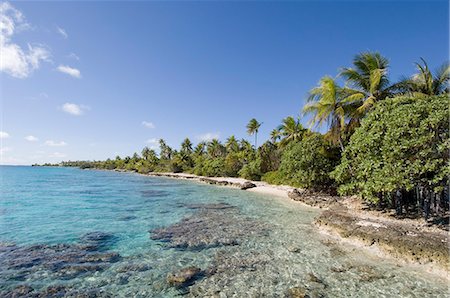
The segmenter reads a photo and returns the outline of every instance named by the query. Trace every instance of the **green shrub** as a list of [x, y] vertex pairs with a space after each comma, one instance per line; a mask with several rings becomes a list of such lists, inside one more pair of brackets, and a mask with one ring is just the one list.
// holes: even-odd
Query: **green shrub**
[[279, 171], [272, 171], [265, 173], [261, 178], [261, 180], [267, 182], [267, 183], [277, 185], [287, 183], [283, 180], [282, 176]]
[[334, 169], [337, 162], [334, 154], [330, 154], [330, 150], [336, 149], [329, 147], [328, 143], [324, 140], [323, 136], [319, 134], [314, 134], [305, 138], [299, 142], [289, 144], [283, 153], [279, 170], [279, 175], [286, 183], [295, 186], [316, 189], [324, 189], [333, 186], [333, 181], [328, 174]]
[[260, 172], [261, 163], [260, 159], [255, 159], [257, 160], [252, 161], [247, 164], [245, 164], [239, 172], [239, 176], [245, 179], [253, 180], [258, 181], [261, 179], [261, 170]]
[[369, 113], [352, 136], [348, 145], [344, 150], [341, 163], [331, 175], [341, 184], [338, 189], [340, 194], [357, 194], [372, 202], [378, 202], [382, 194], [388, 194], [398, 189], [409, 191], [418, 185], [439, 191], [446, 183], [449, 172], [449, 129], [448, 125], [449, 109], [449, 97], [445, 96], [440, 96], [417, 98], [410, 98], [402, 97], [386, 100], [377, 104], [374, 110]]

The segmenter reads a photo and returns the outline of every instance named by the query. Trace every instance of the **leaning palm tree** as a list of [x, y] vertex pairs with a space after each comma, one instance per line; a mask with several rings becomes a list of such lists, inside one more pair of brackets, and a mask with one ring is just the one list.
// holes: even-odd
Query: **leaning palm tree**
[[300, 122], [300, 119], [295, 120], [292, 116], [290, 116], [283, 119], [282, 124], [277, 128], [280, 132], [281, 139], [280, 143], [280, 147], [284, 147], [289, 143], [293, 141], [299, 141], [303, 138], [306, 131], [307, 131], [302, 125]]
[[447, 63], [445, 63], [433, 74], [425, 60], [422, 58], [420, 58], [423, 64], [415, 63], [417, 68], [418, 72], [409, 78], [404, 78], [397, 84], [401, 90], [405, 93], [413, 95], [437, 95], [447, 93], [450, 91], [449, 87], [450, 77], [450, 65]]
[[303, 111], [304, 114], [311, 114], [313, 115], [310, 121], [311, 125], [320, 126], [327, 122], [329, 129], [328, 135], [332, 142], [340, 145], [342, 151], [343, 149], [343, 144], [342, 139], [345, 131], [347, 118], [351, 118], [354, 113], [354, 104], [352, 100], [348, 100], [349, 95], [347, 90], [339, 87], [333, 78], [326, 76], [321, 79], [318, 86], [314, 88], [309, 92], [308, 103], [304, 106]]
[[255, 148], [257, 148], [257, 134], [260, 127], [262, 123], [260, 123], [254, 118], [252, 119], [251, 119], [247, 125], [247, 133], [250, 135], [255, 135]]
[[279, 128], [276, 128], [272, 130], [270, 134], [270, 137], [273, 144], [276, 144], [277, 142], [281, 137], [281, 130], [280, 132]]
[[388, 71], [389, 63], [388, 59], [375, 52], [367, 52], [356, 55], [353, 61], [354, 68], [343, 68], [339, 75], [346, 80], [346, 88], [345, 88], [347, 95], [345, 101], [348, 103], [356, 103], [360, 105], [356, 110], [361, 117], [377, 102], [386, 98], [394, 94], [397, 87], [395, 85], [391, 85], [388, 76]]

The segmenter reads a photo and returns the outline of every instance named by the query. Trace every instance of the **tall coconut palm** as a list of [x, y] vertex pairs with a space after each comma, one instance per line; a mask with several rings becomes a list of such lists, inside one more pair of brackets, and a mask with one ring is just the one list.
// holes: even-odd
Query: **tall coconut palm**
[[185, 138], [181, 145], [181, 147], [180, 152], [186, 155], [190, 155], [193, 152], [192, 143], [189, 138]]
[[161, 139], [159, 140], [160, 150], [160, 158], [164, 160], [170, 160], [173, 154], [173, 151], [171, 147], [169, 147], [163, 139]]
[[149, 158], [150, 150], [147, 146], [143, 148], [141, 153], [143, 158], [146, 160], [150, 159]]
[[395, 94], [396, 86], [389, 83], [388, 73], [389, 63], [388, 59], [376, 52], [367, 52], [356, 55], [353, 61], [353, 68], [343, 68], [339, 75], [346, 80], [346, 84], [348, 88], [345, 89], [347, 94], [345, 101], [348, 103], [358, 103], [359, 107], [356, 110], [361, 117], [377, 102]]
[[225, 144], [225, 146], [227, 150], [227, 152], [231, 152], [235, 153], [239, 151], [239, 144], [237, 140], [234, 135], [231, 135], [227, 140]]
[[355, 103], [351, 100], [347, 100], [349, 95], [348, 90], [339, 87], [333, 78], [326, 76], [321, 79], [318, 86], [312, 89], [309, 93], [308, 102], [303, 109], [304, 114], [311, 114], [313, 115], [310, 121], [311, 125], [319, 127], [326, 123], [328, 124], [329, 130], [328, 135], [332, 142], [339, 145], [343, 151], [343, 144], [342, 140], [346, 125], [346, 120], [351, 118], [354, 114]]
[[254, 117], [253, 119], [251, 119], [247, 125], [247, 133], [250, 135], [255, 135], [255, 148], [257, 148], [257, 134], [262, 123], [258, 122]]
[[203, 140], [203, 142], [198, 143], [195, 148], [194, 150], [194, 154], [197, 156], [202, 156], [205, 152], [206, 144]]
[[283, 119], [281, 125], [277, 128], [280, 132], [281, 139], [280, 144], [281, 147], [284, 147], [289, 143], [293, 141], [300, 141], [303, 137], [306, 131], [307, 131], [302, 125], [300, 122], [300, 119], [295, 120], [292, 116], [290, 116]]
[[211, 156], [209, 157], [215, 158], [224, 156], [226, 151], [225, 147], [222, 145], [218, 139], [213, 139], [207, 146], [207, 153]]
[[437, 95], [447, 93], [450, 91], [449, 87], [450, 77], [450, 65], [447, 63], [445, 63], [433, 74], [425, 60], [421, 57], [422, 64], [415, 62], [418, 72], [411, 77], [403, 79], [397, 84], [403, 92], [413, 95]]

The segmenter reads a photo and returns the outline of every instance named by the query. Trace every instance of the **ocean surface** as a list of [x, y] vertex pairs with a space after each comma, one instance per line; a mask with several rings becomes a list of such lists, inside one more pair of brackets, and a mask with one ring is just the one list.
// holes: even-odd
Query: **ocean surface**
[[[83, 297], [178, 297], [182, 295], [204, 297], [286, 297], [291, 292], [305, 292], [311, 297], [448, 297], [447, 281], [411, 265], [400, 265], [389, 259], [385, 260], [355, 247], [341, 244], [316, 230], [312, 223], [319, 211], [284, 199], [228, 188], [166, 178], [147, 177], [137, 174], [67, 168], [0, 166], [0, 296], [4, 297], [13, 293], [23, 296], [29, 295]], [[184, 284], [169, 284], [168, 276], [192, 265], [203, 270]]]

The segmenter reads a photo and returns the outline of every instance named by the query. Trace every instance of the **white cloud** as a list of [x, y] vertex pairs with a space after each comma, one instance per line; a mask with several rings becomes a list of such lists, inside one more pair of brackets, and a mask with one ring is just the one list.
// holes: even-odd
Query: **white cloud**
[[146, 140], [147, 145], [148, 143], [150, 148], [150, 149], [154, 149], [158, 148], [159, 144], [159, 139], [153, 138]]
[[210, 141], [214, 139], [218, 139], [220, 137], [220, 133], [214, 133], [208, 132], [210, 133], [205, 133], [197, 136], [197, 139], [201, 141]]
[[53, 147], [59, 147], [66, 146], [67, 144], [67, 143], [63, 141], [57, 142], [56, 142], [52, 140], [47, 140], [45, 143], [45, 145]]
[[66, 103], [62, 105], [61, 108], [64, 112], [77, 116], [83, 115], [85, 111], [90, 109], [88, 106], [75, 104], [76, 103]]
[[0, 139], [5, 139], [10, 137], [10, 136], [7, 132], [3, 131], [0, 131]]
[[64, 29], [59, 27], [60, 26], [56, 26], [57, 32], [65, 39], [69, 38], [68, 37], [68, 34], [67, 33]]
[[75, 78], [81, 78], [81, 73], [78, 69], [63, 65], [59, 65], [57, 69], [57, 70], [61, 72], [69, 75]]
[[30, 142], [35, 142], [39, 140], [37, 137], [30, 135], [28, 137], [27, 135], [24, 139]]
[[155, 125], [151, 122], [143, 121], [142, 124], [144, 126], [147, 128], [154, 129], [155, 127]]
[[25, 20], [25, 18], [22, 13], [7, 2], [0, 3], [0, 46], [1, 52], [0, 67], [0, 71], [8, 74], [13, 77], [20, 78], [26, 78], [35, 70], [39, 68], [41, 61], [49, 61], [50, 56], [50, 52], [45, 46], [38, 44], [34, 45], [28, 44], [28, 49], [22, 49], [22, 47], [12, 42], [11, 40], [14, 34], [23, 30], [29, 29], [30, 25]]
[[51, 154], [48, 156], [51, 158], [63, 158], [67, 156], [66, 154], [58, 152], [55, 152]]

